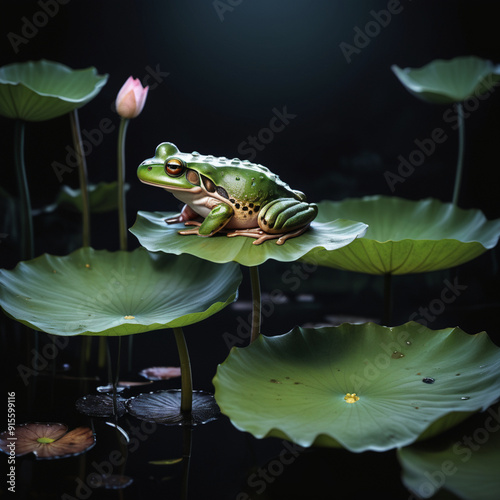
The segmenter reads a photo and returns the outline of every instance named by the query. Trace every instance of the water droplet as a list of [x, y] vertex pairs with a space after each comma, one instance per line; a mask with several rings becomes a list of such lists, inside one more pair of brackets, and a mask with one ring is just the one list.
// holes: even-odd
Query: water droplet
[[233, 158], [231, 162], [233, 164], [239, 164], [241, 162], [240, 159], [236, 158]]
[[427, 384], [433, 384], [435, 381], [435, 379], [431, 377], [426, 377], [422, 379], [422, 383], [423, 382]]
[[468, 400], [471, 398], [468, 396], [463, 396], [465, 397], [461, 397], [461, 400]]
[[238, 181], [241, 179], [239, 177], [235, 177], [235, 180]]
[[392, 355], [391, 353], [391, 358], [395, 359], [399, 359], [404, 357], [405, 355], [399, 351], [393, 351]]
[[413, 343], [410, 341], [406, 341], [406, 345], [410, 345]]
[[192, 156], [200, 156], [200, 153], [196, 151], [193, 151], [192, 154]]
[[249, 160], [245, 160], [242, 162], [244, 166], [245, 164], [246, 166], [251, 165], [251, 162]]

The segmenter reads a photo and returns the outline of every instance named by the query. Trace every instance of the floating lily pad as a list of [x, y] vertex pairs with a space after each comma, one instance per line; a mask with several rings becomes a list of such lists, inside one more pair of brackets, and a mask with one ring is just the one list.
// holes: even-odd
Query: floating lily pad
[[488, 221], [481, 211], [474, 209], [465, 210], [448, 203], [433, 199], [414, 201], [396, 197], [370, 196], [357, 199], [348, 199], [338, 202], [324, 201], [318, 204], [319, 208], [318, 220], [323, 221], [338, 217], [351, 218], [365, 222], [369, 226], [364, 237], [356, 239], [350, 245], [331, 252], [316, 250], [307, 255], [302, 259], [316, 264], [341, 269], [379, 275], [390, 273], [398, 275], [439, 270], [457, 266], [475, 258], [497, 244], [500, 233], [500, 219]]
[[500, 66], [494, 64], [490, 61], [473, 56], [459, 57], [449, 60], [436, 60], [420, 68], [401, 68], [396, 65], [391, 66], [392, 70], [404, 86], [416, 96], [426, 101], [444, 104], [463, 101], [472, 96], [476, 97], [489, 92], [500, 80]]
[[195, 425], [207, 423], [216, 419], [220, 416], [220, 411], [216, 403], [212, 394], [201, 391], [193, 391], [192, 396], [192, 408], [191, 413], [185, 413], [181, 412], [181, 390], [174, 389], [163, 391], [153, 392], [128, 399], [126, 405], [128, 412], [133, 416], [144, 421], [153, 422], [166, 425]]
[[7, 117], [29, 121], [39, 121], [48, 120], [65, 114], [84, 105], [96, 96], [107, 82], [108, 75], [98, 75], [94, 67], [78, 70], [74, 70], [62, 64], [42, 59], [43, 60], [10, 64], [0, 68], [0, 114]]
[[[95, 395], [91, 394], [90, 395], [84, 396], [78, 399], [75, 404], [77, 411], [87, 416], [105, 418], [110, 417], [115, 415], [113, 396], [102, 394]], [[123, 416], [126, 412], [124, 401], [124, 399], [118, 397], [116, 403], [116, 416], [119, 417]]]
[[65, 424], [57, 423], [26, 423], [15, 427], [13, 431], [5, 431], [0, 434], [0, 450], [8, 454], [13, 454], [16, 456], [22, 456], [33, 452], [37, 459], [52, 459], [63, 458], [80, 454], [88, 450], [94, 446], [95, 442], [95, 437], [91, 429], [87, 427], [78, 427], [68, 432], [68, 428]]
[[[117, 182], [101, 182], [97, 184], [88, 184], [89, 205], [91, 213], [101, 213], [116, 210], [118, 206], [118, 187]], [[55, 203], [49, 207], [54, 208], [59, 207], [80, 212], [83, 210], [82, 203], [81, 190], [71, 188], [68, 186], [62, 186]], [[128, 192], [130, 186], [125, 184], [124, 189]]]
[[500, 477], [499, 473], [500, 453], [500, 405], [494, 405], [485, 412], [477, 415], [456, 429], [444, 443], [433, 440], [416, 444], [398, 450], [398, 457], [403, 469], [403, 484], [421, 498], [431, 498], [439, 491], [443, 490], [453, 493], [459, 498], [469, 500], [498, 500], [500, 491]]
[[163, 380], [167, 380], [181, 376], [181, 371], [180, 367], [151, 367], [142, 370], [138, 373], [144, 377], [151, 381]]
[[0, 270], [0, 305], [8, 315], [35, 329], [58, 335], [126, 335], [167, 328], [181, 327], [198, 322], [214, 314], [236, 299], [241, 274], [237, 264], [216, 265], [187, 255], [177, 257], [160, 253], [152, 254], [141, 248], [128, 252], [123, 251], [113, 252], [83, 248], [63, 257], [59, 257], [45, 254], [30, 261], [19, 263], [13, 271]]
[[308, 230], [301, 236], [289, 239], [282, 245], [277, 245], [275, 240], [267, 241], [259, 245], [253, 245], [253, 238], [244, 236], [228, 237], [222, 234], [209, 237], [201, 237], [197, 235], [179, 235], [178, 231], [186, 228], [183, 223], [173, 224], [167, 224], [164, 220], [176, 214], [164, 212], [148, 212], [140, 211], [137, 215], [137, 219], [130, 231], [138, 238], [141, 245], [151, 251], [159, 251], [176, 254], [187, 253], [217, 263], [222, 263], [234, 261], [246, 266], [256, 266], [270, 259], [287, 262], [296, 260], [316, 248], [323, 248], [329, 250], [333, 250], [347, 245], [366, 231], [366, 224], [345, 220], [333, 220], [326, 222], [313, 222]]
[[342, 446], [354, 452], [369, 450], [382, 451], [406, 445], [445, 430], [478, 410], [485, 409], [500, 396], [500, 349], [493, 344], [485, 332], [470, 336], [457, 327], [434, 331], [414, 322], [390, 328], [371, 323], [314, 329], [296, 328], [284, 335], [272, 337], [260, 336], [246, 348], [233, 348], [228, 357], [218, 368], [214, 381], [216, 400], [223, 414], [227, 415], [238, 429], [249, 432], [258, 438], [273, 436], [290, 440], [301, 446]]

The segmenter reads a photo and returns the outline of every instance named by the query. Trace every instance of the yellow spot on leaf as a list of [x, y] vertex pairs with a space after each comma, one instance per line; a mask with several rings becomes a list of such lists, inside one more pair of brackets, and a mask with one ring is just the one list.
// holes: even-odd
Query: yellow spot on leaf
[[130, 315], [126, 315], [125, 317], [124, 315], [124, 319], [128, 319], [127, 320], [131, 319], [135, 319], [135, 316]]
[[355, 394], [357, 393], [347, 393], [344, 399], [347, 403], [353, 403], [357, 402], [360, 398]]
[[44, 437], [39, 437], [41, 438], [37, 438], [37, 442], [44, 444], [49, 444], [55, 441], [55, 439]]

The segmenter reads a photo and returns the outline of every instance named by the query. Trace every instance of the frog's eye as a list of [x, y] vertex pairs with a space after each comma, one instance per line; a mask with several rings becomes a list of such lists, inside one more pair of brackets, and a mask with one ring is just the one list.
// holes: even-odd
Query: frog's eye
[[168, 175], [176, 177], [180, 175], [181, 175], [185, 168], [184, 163], [182, 160], [175, 158], [170, 158], [165, 164], [165, 171]]

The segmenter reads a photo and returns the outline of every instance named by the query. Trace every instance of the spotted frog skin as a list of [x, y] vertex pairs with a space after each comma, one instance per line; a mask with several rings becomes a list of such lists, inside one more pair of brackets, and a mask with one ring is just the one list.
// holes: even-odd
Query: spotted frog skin
[[195, 151], [191, 153], [181, 153], [173, 143], [165, 142], [156, 147], [155, 156], [142, 162], [138, 168], [138, 177], [143, 183], [164, 188], [185, 204], [180, 214], [165, 221], [169, 223], [184, 222], [186, 226], [196, 227], [178, 232], [183, 235], [192, 234], [209, 237], [220, 232], [225, 233], [228, 237], [243, 236], [253, 237], [256, 245], [260, 244], [267, 240], [276, 239], [276, 244], [282, 244], [289, 238], [300, 235], [307, 229], [318, 213], [317, 205], [306, 202], [306, 197], [302, 192], [293, 190], [266, 167], [243, 160], [199, 154]]

